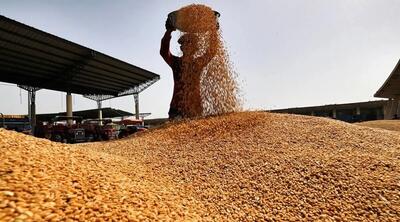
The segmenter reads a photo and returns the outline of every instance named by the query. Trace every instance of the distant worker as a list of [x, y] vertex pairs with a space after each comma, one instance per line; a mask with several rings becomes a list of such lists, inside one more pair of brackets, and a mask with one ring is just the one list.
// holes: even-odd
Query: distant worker
[[[204, 54], [199, 57], [195, 57], [194, 55], [198, 50], [198, 38], [195, 34], [187, 33], [183, 35], [178, 39], [178, 43], [181, 45], [180, 48], [183, 54], [182, 57], [178, 57], [171, 54], [170, 47], [171, 33], [177, 29], [170, 24], [169, 20], [167, 20], [165, 25], [166, 31], [161, 41], [160, 54], [168, 65], [170, 66], [173, 72], [174, 86], [173, 94], [168, 114], [170, 119], [175, 119], [185, 117], [189, 114], [186, 111], [183, 103], [189, 101], [183, 101], [186, 95], [183, 95], [185, 87], [188, 87], [182, 77], [183, 61], [193, 61], [187, 66], [197, 66], [190, 69], [200, 71], [200, 73], [190, 73], [192, 81], [195, 81], [189, 85], [192, 86], [200, 86], [200, 81], [201, 71], [210, 61], [216, 53], [216, 49], [209, 47]], [[196, 104], [190, 107], [196, 107], [195, 113], [202, 113], [202, 108], [200, 91], [200, 87], [192, 87], [190, 94], [192, 92], [190, 104]]]

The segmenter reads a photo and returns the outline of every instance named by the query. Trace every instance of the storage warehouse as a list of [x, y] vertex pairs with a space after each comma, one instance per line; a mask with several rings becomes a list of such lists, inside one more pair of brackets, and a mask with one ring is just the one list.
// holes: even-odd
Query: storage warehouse
[[400, 105], [399, 101], [400, 97], [400, 59], [392, 72], [384, 83], [374, 95], [374, 97], [382, 98], [386, 98], [389, 100], [383, 100], [363, 102], [342, 104], [335, 104], [319, 106], [304, 107], [300, 107], [284, 109], [271, 110], [271, 112], [283, 113], [287, 113], [328, 117], [348, 122], [352, 122], [398, 118], [400, 115]]

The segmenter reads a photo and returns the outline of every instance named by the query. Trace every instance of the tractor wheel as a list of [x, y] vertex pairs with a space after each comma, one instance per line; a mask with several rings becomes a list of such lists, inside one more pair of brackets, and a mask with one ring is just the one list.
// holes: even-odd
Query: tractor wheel
[[62, 142], [63, 140], [63, 139], [62, 135], [58, 134], [56, 134], [52, 136], [52, 140], [56, 142]]
[[86, 138], [86, 142], [93, 142], [95, 139], [93, 135], [94, 134], [88, 134], [88, 136]]

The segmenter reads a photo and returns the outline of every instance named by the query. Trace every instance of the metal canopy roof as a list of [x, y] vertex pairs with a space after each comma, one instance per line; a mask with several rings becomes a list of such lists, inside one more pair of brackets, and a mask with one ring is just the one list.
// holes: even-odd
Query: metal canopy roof
[[[134, 115], [132, 113], [117, 109], [109, 108], [101, 108], [102, 112], [102, 117], [105, 118], [112, 118], [119, 117], [130, 116]], [[94, 119], [98, 118], [99, 109], [92, 109], [88, 110], [74, 111], [73, 114], [75, 116], [79, 116], [83, 118], [84, 119]], [[66, 112], [61, 112], [57, 113], [39, 114], [37, 114], [37, 120], [42, 121], [51, 121], [54, 117], [59, 116], [67, 116]]]
[[160, 79], [159, 75], [96, 51], [61, 38], [21, 23], [0, 15], [0, 81], [73, 93], [91, 95], [107, 95], [106, 99], [140, 92], [155, 82]]
[[399, 98], [400, 96], [400, 60], [399, 60], [393, 71], [384, 83], [380, 88], [374, 95], [375, 97], [386, 98]]

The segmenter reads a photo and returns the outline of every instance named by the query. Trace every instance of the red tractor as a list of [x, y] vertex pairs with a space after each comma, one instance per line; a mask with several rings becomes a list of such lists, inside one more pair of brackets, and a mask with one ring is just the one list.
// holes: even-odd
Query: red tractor
[[[146, 128], [142, 126], [143, 122], [142, 120], [125, 120], [121, 121], [117, 124], [113, 123], [110, 119], [91, 119], [83, 121], [81, 117], [76, 117], [56, 116], [51, 122], [46, 125], [39, 123], [36, 128], [35, 136], [49, 139], [56, 142], [72, 143], [85, 142], [109, 140], [121, 138], [146, 129]], [[73, 122], [72, 124], [67, 124], [68, 121]]]
[[111, 120], [105, 119], [101, 120], [97, 119], [92, 119], [88, 120], [85, 120], [81, 126], [85, 129], [85, 132], [88, 139], [88, 141], [97, 141], [106, 140], [117, 139], [118, 137], [119, 129], [116, 124], [112, 124]]
[[[41, 124], [37, 126], [37, 136], [46, 138], [51, 140], [57, 142], [71, 143], [86, 142], [85, 129], [82, 128], [80, 122], [81, 124], [82, 118], [80, 117], [76, 117], [56, 116], [51, 122], [46, 125]], [[68, 120], [72, 122], [72, 124], [68, 124]]]

